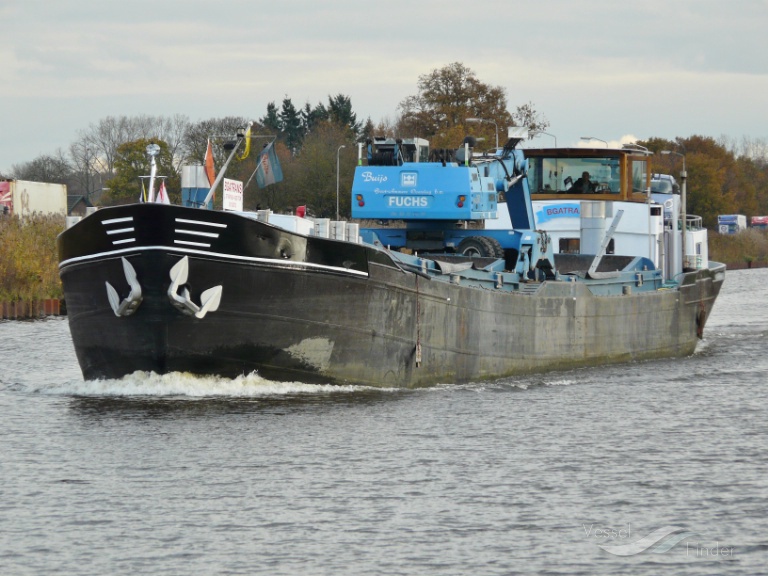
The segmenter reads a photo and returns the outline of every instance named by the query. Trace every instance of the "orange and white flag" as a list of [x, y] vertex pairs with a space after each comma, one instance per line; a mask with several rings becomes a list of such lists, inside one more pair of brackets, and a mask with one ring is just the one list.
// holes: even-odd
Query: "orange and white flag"
[[206, 173], [210, 187], [214, 182], [216, 177], [215, 170], [213, 154], [210, 139], [208, 139], [207, 148], [205, 155], [204, 161], [204, 165]]

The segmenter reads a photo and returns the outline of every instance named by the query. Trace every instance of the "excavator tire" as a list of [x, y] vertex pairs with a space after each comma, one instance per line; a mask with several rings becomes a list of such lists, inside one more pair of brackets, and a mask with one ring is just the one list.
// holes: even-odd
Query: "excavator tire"
[[474, 257], [486, 257], [497, 258], [500, 250], [503, 258], [503, 250], [498, 242], [493, 239], [481, 236], [470, 236], [461, 241], [457, 249], [457, 253], [467, 256]]

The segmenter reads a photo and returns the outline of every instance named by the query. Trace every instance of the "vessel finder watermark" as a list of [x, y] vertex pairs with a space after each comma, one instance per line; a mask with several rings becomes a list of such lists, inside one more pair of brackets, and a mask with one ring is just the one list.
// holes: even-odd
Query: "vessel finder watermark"
[[700, 559], [731, 559], [734, 554], [734, 548], [717, 541], [706, 543], [702, 541], [701, 535], [684, 527], [671, 525], [658, 528], [643, 536], [638, 537], [637, 530], [633, 531], [631, 523], [611, 526], [594, 523], [587, 524], [583, 523], [582, 528], [586, 536], [597, 541], [597, 545], [603, 550], [611, 555], [626, 557], [644, 554], [665, 554], [674, 549], [684, 552], [686, 557]]

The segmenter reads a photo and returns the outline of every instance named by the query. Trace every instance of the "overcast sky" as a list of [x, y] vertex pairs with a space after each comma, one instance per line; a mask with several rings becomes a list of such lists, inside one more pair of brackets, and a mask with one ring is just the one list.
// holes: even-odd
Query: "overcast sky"
[[510, 110], [529, 101], [550, 123], [552, 137], [539, 136], [536, 145], [576, 145], [582, 135], [612, 141], [631, 138], [704, 136], [768, 139], [768, 0], [480, 0], [467, 2], [444, 0], [325, 1], [313, 0], [130, 0], [116, 3], [108, 0], [0, 0], [0, 130], [0, 171], [69, 146], [82, 130], [108, 116], [185, 114], [192, 121], [228, 116], [263, 117], [268, 103], [290, 97], [298, 109], [308, 102], [313, 106], [339, 93], [350, 97], [359, 119], [395, 119], [402, 98], [417, 93], [418, 77], [457, 61], [472, 69], [481, 82], [505, 88]]

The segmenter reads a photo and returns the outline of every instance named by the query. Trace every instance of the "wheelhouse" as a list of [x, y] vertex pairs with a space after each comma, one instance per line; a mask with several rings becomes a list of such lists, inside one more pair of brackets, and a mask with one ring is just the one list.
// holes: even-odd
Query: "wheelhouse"
[[[553, 148], [551, 149], [526, 149], [525, 154], [528, 161], [528, 181], [533, 200], [558, 200], [569, 199], [647, 202], [651, 175], [648, 154], [638, 149], [574, 148]], [[585, 173], [589, 174], [590, 184], [587, 192], [579, 186], [580, 180]]]

